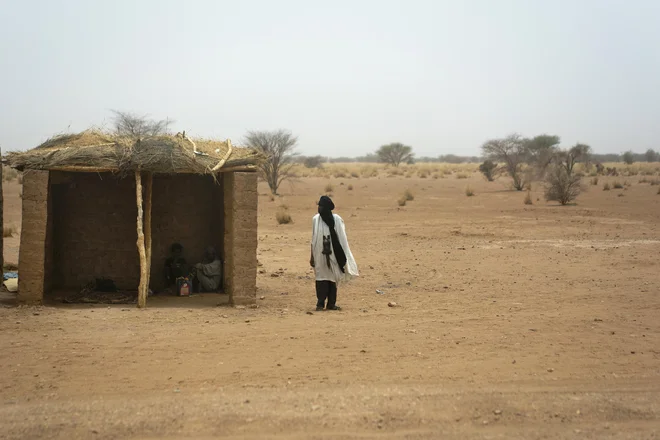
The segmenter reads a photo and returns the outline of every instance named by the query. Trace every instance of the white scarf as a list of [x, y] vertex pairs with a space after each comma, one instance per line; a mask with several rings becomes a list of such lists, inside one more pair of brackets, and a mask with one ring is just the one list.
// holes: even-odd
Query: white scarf
[[[357, 264], [350, 249], [347, 238], [343, 220], [338, 214], [333, 214], [335, 221], [335, 229], [339, 242], [343, 249], [347, 260], [345, 268], [345, 272], [342, 272], [338, 265], [334, 251], [330, 257], [331, 263], [331, 270], [336, 283], [346, 282], [359, 275]], [[318, 213], [313, 219], [312, 250], [316, 266], [323, 265], [327, 265], [325, 257], [322, 253], [323, 247], [323, 236], [330, 236], [330, 231], [328, 226]]]

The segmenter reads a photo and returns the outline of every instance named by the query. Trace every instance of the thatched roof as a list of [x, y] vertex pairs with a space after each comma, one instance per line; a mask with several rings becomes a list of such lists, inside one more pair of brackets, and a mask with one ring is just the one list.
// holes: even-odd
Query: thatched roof
[[127, 137], [123, 137], [96, 130], [89, 130], [76, 134], [69, 134], [53, 137], [37, 147], [26, 152], [9, 152], [6, 157], [9, 165], [20, 170], [53, 170], [98, 172], [107, 171], [123, 173], [137, 170], [150, 171], [156, 173], [180, 173], [213, 174], [226, 171], [245, 170], [252, 170], [263, 157], [253, 149], [234, 147], [228, 140], [224, 142], [200, 139], [190, 139], [181, 134], [156, 136], [137, 140]]

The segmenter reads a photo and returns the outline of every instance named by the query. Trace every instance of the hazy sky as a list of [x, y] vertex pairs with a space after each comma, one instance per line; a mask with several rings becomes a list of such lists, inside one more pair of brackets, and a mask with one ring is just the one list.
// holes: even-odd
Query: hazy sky
[[412, 146], [418, 155], [460, 154], [475, 155], [484, 140], [516, 131], [528, 136], [543, 133], [560, 134], [563, 146], [585, 141], [598, 152], [643, 151], [660, 146], [660, 1], [557, 0], [351, 1], [275, 0], [104, 1], [86, 0], [0, 1], [0, 144], [4, 150], [27, 149], [58, 132], [75, 131], [109, 122], [111, 108], [176, 119], [174, 128], [197, 136], [230, 138], [237, 144], [248, 130], [287, 128], [299, 136], [300, 152], [336, 156], [365, 154], [385, 143], [400, 141]]

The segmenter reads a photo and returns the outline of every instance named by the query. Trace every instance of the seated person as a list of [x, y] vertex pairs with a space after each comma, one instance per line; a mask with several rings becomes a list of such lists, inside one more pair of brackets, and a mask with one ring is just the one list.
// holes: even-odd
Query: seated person
[[196, 284], [196, 290], [202, 292], [216, 292], [221, 286], [223, 265], [214, 248], [209, 246], [206, 249], [203, 262], [195, 264]]
[[169, 287], [175, 285], [177, 278], [184, 277], [189, 277], [190, 273], [188, 266], [184, 257], [183, 256], [183, 249], [182, 245], [178, 243], [174, 243], [171, 247], [171, 256], [165, 261], [165, 268], [166, 286]]

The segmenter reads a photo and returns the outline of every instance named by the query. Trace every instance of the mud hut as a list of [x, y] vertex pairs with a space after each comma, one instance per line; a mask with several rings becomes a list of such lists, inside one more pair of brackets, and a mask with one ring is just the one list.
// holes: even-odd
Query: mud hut
[[202, 256], [205, 246], [214, 245], [224, 262], [223, 289], [229, 296], [230, 304], [254, 303], [256, 293], [257, 201], [257, 184], [256, 165], [261, 158], [254, 150], [233, 147], [230, 141], [194, 140], [182, 134], [136, 139], [121, 137], [99, 131], [90, 130], [81, 133], [58, 136], [29, 151], [7, 154], [8, 165], [24, 172], [22, 212], [22, 230], [19, 257], [19, 302], [39, 303], [57, 292], [72, 291], [97, 278], [113, 279], [118, 289], [138, 291], [138, 307], [145, 307], [149, 288], [158, 290], [165, 284], [164, 261], [173, 242], [183, 243], [189, 261]]

